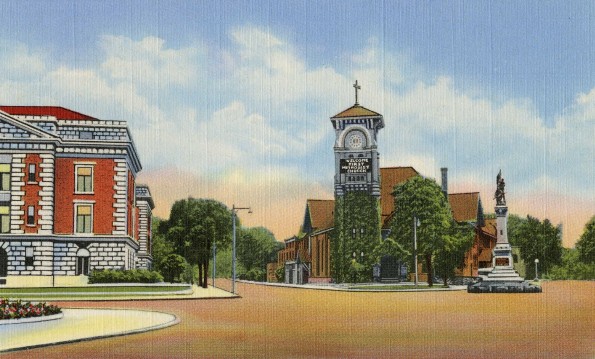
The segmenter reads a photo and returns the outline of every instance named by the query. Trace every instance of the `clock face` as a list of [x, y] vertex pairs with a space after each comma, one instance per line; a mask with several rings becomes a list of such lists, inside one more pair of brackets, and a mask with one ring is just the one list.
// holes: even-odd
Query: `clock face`
[[366, 146], [366, 139], [365, 134], [360, 131], [356, 130], [352, 130], [354, 131], [349, 132], [345, 140], [345, 146], [351, 149], [360, 149]]

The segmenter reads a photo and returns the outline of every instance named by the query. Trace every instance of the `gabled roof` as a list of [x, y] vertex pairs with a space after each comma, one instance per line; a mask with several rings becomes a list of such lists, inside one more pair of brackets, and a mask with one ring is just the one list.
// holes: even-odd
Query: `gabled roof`
[[378, 113], [359, 105], [355, 105], [339, 113], [330, 119], [338, 118], [342, 118], [363, 117], [377, 117], [382, 116]]
[[486, 219], [484, 220], [484, 224], [481, 228], [480, 226], [481, 231], [488, 235], [494, 237], [495, 239], [497, 235], [496, 220], [497, 219]]
[[19, 116], [51, 116], [55, 117], [59, 120], [97, 120], [96, 118], [58, 106], [0, 106], [0, 110], [12, 115]]
[[334, 226], [334, 208], [335, 200], [327, 200], [307, 199], [306, 211], [303, 228], [304, 231], [308, 232], [330, 228]]
[[394, 198], [392, 194], [395, 185], [403, 183], [409, 179], [420, 174], [412, 167], [390, 167], [386, 168], [380, 168], [381, 195], [380, 198], [382, 214], [382, 221], [384, 222], [391, 214], [394, 210]]
[[[27, 122], [14, 117], [7, 113], [0, 110], [0, 127], [4, 126], [8, 126], [9, 128], [18, 129], [15, 131], [20, 132], [21, 139], [23, 134], [29, 134], [26, 137], [41, 139], [49, 139], [53, 141], [59, 139], [54, 135], [49, 133]], [[2, 133], [0, 137], [5, 138], [10, 138], [12, 135], [9, 133]]]
[[451, 207], [454, 219], [458, 222], [475, 222], [478, 220], [479, 208], [479, 192], [472, 192], [470, 193], [458, 193], [448, 194], [448, 200]]

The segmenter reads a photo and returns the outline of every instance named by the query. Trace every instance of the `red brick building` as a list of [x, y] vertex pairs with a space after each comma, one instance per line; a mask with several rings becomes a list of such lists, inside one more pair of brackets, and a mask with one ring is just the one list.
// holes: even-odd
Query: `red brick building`
[[[308, 199], [306, 205], [304, 220], [300, 230], [300, 234], [285, 240], [285, 248], [278, 252], [278, 260], [274, 267], [285, 267], [285, 283], [327, 283], [331, 281], [332, 275], [330, 265], [330, 245], [334, 216], [334, 200], [322, 200]], [[478, 277], [478, 269], [491, 266], [492, 250], [496, 242], [495, 231], [495, 221], [484, 219], [483, 209], [479, 192], [470, 193], [451, 193], [447, 195], [454, 219], [460, 224], [466, 223], [474, 228], [475, 234], [473, 245], [466, 255], [457, 275], [467, 277]], [[389, 234], [390, 228], [390, 222], [395, 210], [393, 192], [394, 187], [419, 174], [413, 167], [390, 167], [380, 169], [380, 182], [381, 194], [380, 198], [381, 216], [383, 237]], [[419, 260], [418, 276], [420, 281], [426, 281], [428, 276], [424, 272], [423, 261]], [[443, 169], [442, 187], [444, 194], [448, 193], [446, 174], [446, 169]], [[267, 280], [276, 281], [275, 277], [271, 275]]]
[[65, 285], [86, 282], [87, 275], [94, 269], [151, 268], [151, 212], [154, 206], [148, 187], [136, 184], [135, 180], [142, 167], [133, 141], [125, 122], [102, 120], [60, 107], [42, 106], [0, 106], [0, 283], [10, 286], [43, 285]]

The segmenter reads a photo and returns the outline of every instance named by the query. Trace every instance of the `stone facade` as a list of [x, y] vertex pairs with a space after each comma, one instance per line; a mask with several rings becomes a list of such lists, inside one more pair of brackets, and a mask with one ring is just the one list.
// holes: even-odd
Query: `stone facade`
[[125, 122], [119, 121], [104, 121], [60, 107], [32, 107], [0, 106], [0, 163], [2, 179], [0, 190], [0, 212], [2, 227], [0, 231], [0, 285], [21, 286], [77, 285], [86, 283], [87, 275], [93, 270], [114, 269], [151, 268], [151, 211], [154, 206], [148, 187], [136, 185], [135, 178], [142, 168]]

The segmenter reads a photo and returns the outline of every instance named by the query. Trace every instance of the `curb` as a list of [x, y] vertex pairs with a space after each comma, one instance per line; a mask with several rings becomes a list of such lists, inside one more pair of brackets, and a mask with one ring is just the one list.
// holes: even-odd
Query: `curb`
[[33, 323], [42, 322], [61, 319], [63, 318], [63, 313], [57, 313], [59, 314], [49, 315], [44, 315], [36, 317], [23, 318], [15, 319], [6, 319], [0, 320], [0, 325], [15, 325], [29, 323]]
[[454, 286], [451, 288], [439, 288], [425, 289], [419, 288], [405, 289], [368, 289], [351, 289], [347, 287], [342, 288], [340, 287], [331, 286], [301, 285], [279, 283], [257, 282], [241, 280], [242, 283], [256, 285], [262, 285], [283, 288], [293, 288], [307, 290], [305, 289], [316, 290], [321, 290], [345, 292], [366, 293], [384, 293], [407, 292], [434, 292], [461, 291], [466, 290], [467, 286]]
[[[88, 341], [115, 337], [143, 333], [155, 330], [163, 329], [178, 324], [182, 321], [174, 314], [156, 311], [142, 311], [148, 313], [157, 313], [169, 315], [173, 317], [171, 321], [164, 323], [148, 327], [130, 330], [122, 332], [103, 335], [93, 336], [90, 337], [73, 339], [27, 346], [12, 348], [4, 350], [0, 350], [1, 353], [11, 352], [58, 345]], [[111, 310], [128, 310], [126, 309], [108, 309]]]

